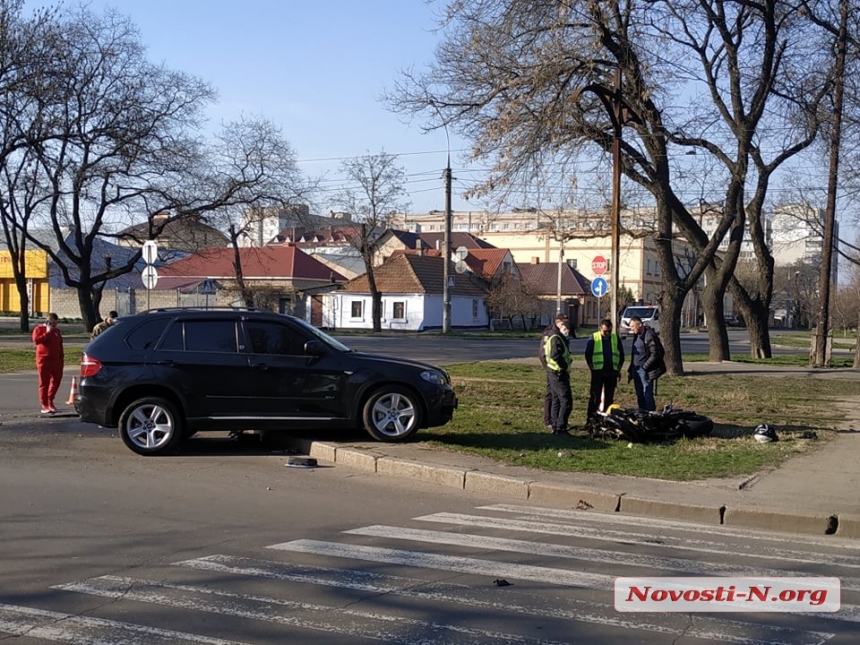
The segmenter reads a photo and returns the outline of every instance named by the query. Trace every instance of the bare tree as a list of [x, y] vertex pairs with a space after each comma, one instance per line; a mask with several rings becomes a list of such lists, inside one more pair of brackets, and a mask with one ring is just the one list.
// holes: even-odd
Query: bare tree
[[[213, 143], [203, 137], [203, 109], [215, 99], [215, 91], [203, 81], [149, 62], [135, 26], [111, 9], [98, 16], [83, 7], [58, 16], [43, 35], [49, 55], [44, 55], [36, 75], [45, 81], [39, 86], [22, 88], [20, 101], [33, 100], [39, 103], [38, 121], [46, 133], [25, 148], [36, 170], [25, 178], [34, 184], [34, 207], [26, 230], [20, 219], [10, 222], [32, 244], [47, 251], [66, 284], [76, 289], [84, 325], [89, 329], [97, 320], [97, 306], [105, 281], [133, 270], [140, 257], [139, 251], [122, 264], [94, 269], [93, 257], [96, 239], [117, 237], [117, 229], [134, 221], [148, 223], [147, 239], [154, 239], [172, 222], [185, 218], [194, 220], [229, 208], [277, 201], [295, 184], [277, 185], [282, 180], [294, 180], [296, 173], [292, 154], [274, 127], [263, 119], [249, 119], [228, 125]], [[16, 180], [8, 187], [11, 204], [33, 186]], [[32, 233], [36, 225], [52, 230], [53, 244]], [[7, 162], [5, 177], [13, 177]], [[15, 124], [25, 133], [26, 124]]]
[[372, 302], [372, 322], [374, 331], [381, 331], [381, 296], [374, 278], [374, 270], [377, 242], [380, 236], [390, 225], [394, 216], [399, 212], [405, 212], [408, 207], [405, 188], [406, 176], [404, 168], [397, 163], [397, 156], [382, 152], [345, 160], [341, 165], [341, 172], [351, 185], [340, 191], [332, 201], [336, 206], [350, 214], [356, 223], [356, 228], [349, 241], [361, 256], [365, 265]]
[[539, 318], [543, 311], [543, 304], [538, 296], [533, 293], [528, 284], [523, 283], [516, 274], [507, 273], [496, 283], [490, 287], [486, 301], [489, 308], [496, 318], [507, 319], [512, 329], [514, 328], [513, 317], [520, 316], [524, 331], [529, 328], [528, 319]]
[[30, 305], [27, 286], [27, 232], [34, 210], [39, 202], [40, 193], [36, 189], [35, 163], [31, 148], [42, 144], [51, 134], [43, 117], [42, 106], [51, 100], [54, 84], [50, 82], [50, 75], [44, 73], [45, 60], [51, 60], [51, 46], [54, 17], [54, 10], [39, 10], [27, 18], [22, 16], [24, 0], [0, 0], [0, 96], [0, 161], [0, 216], [6, 249], [10, 255], [12, 275], [19, 294], [20, 326], [21, 331], [29, 331], [29, 317]]
[[[669, 372], [682, 373], [679, 320], [684, 297], [707, 272], [707, 285], [701, 299], [710, 323], [711, 359], [729, 358], [728, 340], [722, 318], [722, 297], [730, 286], [751, 325], [749, 331], [754, 354], [770, 354], [767, 315], [772, 260], [765, 247], [761, 215], [771, 177], [781, 165], [814, 142], [820, 125], [817, 108], [826, 93], [826, 73], [831, 67], [827, 38], [804, 18], [803, 9], [783, 3], [746, 3], [616, 0], [604, 2], [573, 0], [561, 4], [530, 0], [450, 0], [445, 13], [444, 39], [429, 70], [418, 75], [408, 71], [389, 99], [390, 106], [405, 113], [425, 114], [432, 126], [449, 125], [474, 141], [473, 156], [493, 162], [492, 174], [482, 189], [493, 192], [528, 182], [542, 159], [575, 161], [598, 152], [608, 156], [618, 145], [621, 173], [651, 196], [656, 208], [655, 239], [663, 281], [662, 306]], [[688, 153], [715, 160], [716, 173], [706, 201], [721, 204], [717, 230], [709, 239], [681, 196], [693, 189], [687, 182], [692, 175]], [[757, 251], [761, 251], [762, 301], [751, 299], [732, 278], [747, 224]], [[696, 263], [683, 275], [676, 270], [672, 238], [677, 228], [699, 254]], [[617, 136], [619, 122], [626, 124], [622, 137]], [[724, 237], [728, 247], [716, 255]]]
[[257, 223], [270, 212], [287, 208], [311, 192], [312, 186], [303, 180], [297, 166], [294, 152], [282, 135], [281, 130], [268, 120], [261, 118], [243, 119], [225, 125], [207, 157], [212, 162], [205, 171], [212, 184], [209, 193], [213, 195], [228, 196], [215, 209], [215, 221], [228, 230], [230, 243], [234, 251], [234, 269], [238, 291], [247, 307], [255, 306], [255, 296], [244, 280], [239, 240], [248, 233], [248, 227]]

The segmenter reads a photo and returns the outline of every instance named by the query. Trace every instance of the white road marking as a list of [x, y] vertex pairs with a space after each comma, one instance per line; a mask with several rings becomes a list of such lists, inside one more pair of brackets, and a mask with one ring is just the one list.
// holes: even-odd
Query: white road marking
[[188, 633], [92, 617], [75, 615], [5, 604], [0, 604], [0, 631], [15, 636], [23, 636], [76, 645], [130, 645], [136, 643], [151, 645], [178, 645], [185, 643], [200, 645], [243, 645], [238, 642], [206, 637]]
[[[741, 538], [750, 538], [772, 542], [784, 542], [796, 545], [804, 545], [845, 549], [856, 552], [857, 548], [856, 540], [835, 536], [820, 536], [780, 532], [772, 532], [748, 528], [719, 525], [710, 525], [664, 519], [568, 509], [555, 509], [504, 504], [496, 504], [478, 507], [477, 510], [484, 510], [518, 514], [522, 519], [549, 518], [579, 522], [590, 522], [662, 529], [676, 531], [688, 531]], [[852, 558], [856, 566], [860, 566], [860, 561], [856, 558]]]
[[[745, 577], [769, 576], [780, 577], [788, 576], [799, 577], [815, 575], [808, 572], [745, 566], [638, 554], [627, 552], [596, 549], [505, 538], [388, 526], [376, 525], [343, 531], [344, 533], [394, 539], [523, 553], [551, 557], [556, 557], [627, 566], [642, 567], [696, 574]], [[860, 590], [860, 579], [840, 577], [842, 589]]]
[[268, 546], [269, 549], [355, 559], [454, 572], [497, 578], [502, 577], [509, 577], [564, 586], [609, 590], [613, 588], [614, 577], [606, 575], [480, 559], [387, 548], [345, 544], [313, 540], [296, 540], [289, 542]]
[[[567, 586], [604, 590], [613, 589], [615, 576], [517, 564], [498, 561], [427, 553], [412, 551], [310, 540], [297, 540], [267, 547], [271, 549], [361, 560], [488, 576], [513, 578]], [[808, 613], [803, 615], [850, 622], [860, 622], [860, 606], [843, 603], [839, 612], [822, 614]]]
[[59, 589], [111, 598], [141, 602], [268, 622], [274, 624], [336, 634], [353, 639], [360, 638], [411, 645], [426, 645], [439, 642], [452, 645], [477, 645], [481, 643], [519, 643], [525, 645], [565, 645], [565, 643], [551, 639], [537, 639], [518, 635], [426, 621], [406, 617], [367, 612], [302, 602], [295, 602], [268, 597], [219, 591], [208, 587], [174, 584], [113, 576], [104, 576], [81, 582], [55, 586]]
[[[547, 522], [546, 518], [531, 521], [443, 512], [414, 518], [420, 521], [498, 529], [508, 532], [513, 531], [580, 538], [617, 543], [634, 544], [654, 547], [671, 548], [674, 552], [678, 550], [725, 555], [728, 547], [723, 543], [686, 537], [661, 534], [636, 533], [629, 529], [625, 531], [616, 531], [609, 529]], [[731, 555], [808, 564], [835, 565], [849, 567], [857, 566], [840, 562], [837, 556], [829, 554], [820, 554], [816, 557], [812, 554], [802, 552], [769, 548], [756, 551], [762, 545], [748, 544], [731, 544]]]
[[442, 602], [487, 610], [595, 624], [626, 630], [637, 630], [664, 634], [676, 638], [681, 636], [739, 645], [819, 645], [834, 637], [833, 633], [796, 630], [792, 628], [750, 623], [706, 616], [696, 616], [690, 625], [690, 617], [673, 614], [660, 615], [660, 622], [649, 621], [646, 616], [621, 616], [612, 605], [573, 599], [558, 600], [557, 607], [552, 607], [554, 599], [546, 593], [536, 594], [509, 588], [499, 589], [443, 582], [429, 582], [421, 579], [354, 570], [310, 566], [221, 555], [215, 555], [174, 563], [179, 566], [206, 571], [322, 585], [382, 595], [397, 595], [432, 602]]

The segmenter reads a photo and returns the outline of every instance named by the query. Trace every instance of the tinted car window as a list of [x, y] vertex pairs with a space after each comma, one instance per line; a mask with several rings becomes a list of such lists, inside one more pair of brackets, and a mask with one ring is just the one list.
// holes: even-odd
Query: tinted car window
[[169, 319], [157, 319], [147, 321], [138, 327], [127, 336], [126, 342], [131, 349], [140, 350], [144, 350], [153, 348], [169, 323]]
[[269, 322], [257, 321], [246, 321], [245, 326], [249, 342], [248, 352], [259, 354], [300, 355], [304, 354], [304, 344], [306, 339], [291, 328], [286, 325]]
[[159, 347], [159, 350], [166, 351], [182, 351], [184, 348], [182, 332], [182, 322], [176, 322], [171, 325], [168, 331]]
[[235, 322], [226, 320], [188, 320], [184, 321], [175, 321], [168, 329], [158, 349], [162, 351], [185, 351], [228, 352], [233, 353], [237, 352], [236, 332]]

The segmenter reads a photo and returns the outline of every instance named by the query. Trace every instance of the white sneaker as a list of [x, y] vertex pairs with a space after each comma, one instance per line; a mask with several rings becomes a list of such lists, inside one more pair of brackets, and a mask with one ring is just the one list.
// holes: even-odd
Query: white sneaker
[[41, 410], [41, 414], [45, 415], [46, 414], [52, 414], [53, 412], [51, 409], [47, 408], [42, 408]]

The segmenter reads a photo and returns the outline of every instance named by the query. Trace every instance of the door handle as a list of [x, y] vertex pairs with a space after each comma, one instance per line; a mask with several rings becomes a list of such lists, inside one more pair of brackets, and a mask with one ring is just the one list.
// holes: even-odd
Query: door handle
[[163, 360], [161, 361], [157, 361], [156, 364], [159, 365], [173, 367], [175, 364], [173, 360]]

